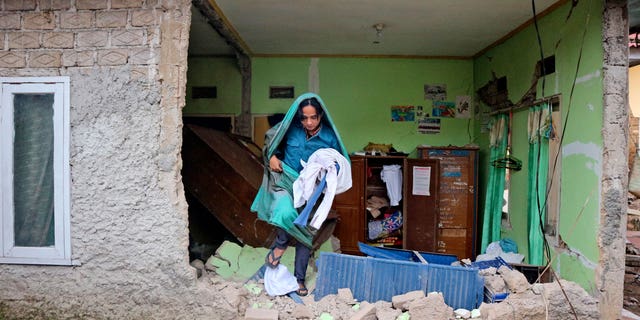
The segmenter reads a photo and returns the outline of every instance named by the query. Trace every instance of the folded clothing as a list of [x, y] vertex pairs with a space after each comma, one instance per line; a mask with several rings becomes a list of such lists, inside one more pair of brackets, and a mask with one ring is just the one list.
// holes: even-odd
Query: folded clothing
[[381, 214], [380, 208], [384, 208], [389, 206], [389, 203], [387, 199], [382, 197], [375, 196], [371, 196], [367, 201], [367, 205], [366, 207], [367, 209], [375, 219], [376, 218]]
[[403, 220], [401, 211], [397, 210], [388, 216], [383, 219], [379, 220], [373, 220], [368, 222], [368, 236], [369, 240], [375, 240], [387, 236], [394, 231], [399, 230], [402, 226]]

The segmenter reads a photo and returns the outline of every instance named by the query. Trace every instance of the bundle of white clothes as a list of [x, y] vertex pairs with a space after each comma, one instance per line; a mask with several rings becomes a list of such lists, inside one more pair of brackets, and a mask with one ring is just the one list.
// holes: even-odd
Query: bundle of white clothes
[[286, 266], [281, 263], [279, 263], [277, 267], [273, 269], [266, 267], [264, 275], [264, 286], [267, 293], [271, 296], [278, 296], [285, 295], [291, 292], [296, 291], [299, 287], [296, 280], [295, 276], [291, 274]]
[[[294, 204], [296, 208], [302, 207], [312, 196], [319, 181], [326, 176], [326, 187], [324, 191], [324, 197], [317, 209], [309, 224], [313, 228], [318, 229], [326, 219], [330, 210], [335, 195], [342, 193], [351, 188], [352, 184], [351, 169], [350, 162], [339, 152], [331, 148], [322, 148], [314, 152], [309, 158], [306, 163], [301, 161], [303, 167], [298, 178], [294, 182], [293, 186]], [[337, 163], [339, 170], [335, 167]]]
[[380, 175], [381, 175], [381, 179], [385, 182], [387, 190], [387, 194], [389, 198], [390, 206], [398, 206], [399, 202], [402, 198], [402, 175], [401, 166], [396, 164], [392, 165], [384, 165]]

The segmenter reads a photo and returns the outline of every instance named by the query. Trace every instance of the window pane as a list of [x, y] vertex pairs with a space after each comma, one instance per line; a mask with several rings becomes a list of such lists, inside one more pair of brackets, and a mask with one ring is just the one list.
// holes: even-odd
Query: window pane
[[53, 171], [53, 110], [54, 94], [14, 94], [14, 155], [13, 159], [14, 173], [14, 218], [15, 246], [42, 247], [54, 245], [54, 194]]

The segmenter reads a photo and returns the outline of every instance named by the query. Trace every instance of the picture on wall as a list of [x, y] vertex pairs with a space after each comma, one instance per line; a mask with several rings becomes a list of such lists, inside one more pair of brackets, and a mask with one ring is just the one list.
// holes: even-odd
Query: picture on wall
[[418, 133], [427, 134], [435, 134], [440, 133], [441, 124], [440, 123], [440, 119], [436, 118], [425, 118], [418, 121]]
[[277, 99], [294, 98], [294, 87], [292, 86], [270, 86], [269, 91], [269, 98], [272, 99]]
[[391, 109], [391, 122], [408, 121], [415, 121], [415, 110], [414, 106], [392, 106]]
[[446, 99], [446, 85], [444, 84], [425, 84], [424, 86], [424, 90], [425, 100], [442, 101]]
[[454, 102], [436, 101], [435, 100], [433, 104], [432, 115], [435, 117], [450, 117], [452, 118], [456, 116], [456, 106]]
[[456, 99], [456, 113], [455, 117], [458, 118], [470, 118], [471, 116], [471, 97], [469, 96], [457, 96]]

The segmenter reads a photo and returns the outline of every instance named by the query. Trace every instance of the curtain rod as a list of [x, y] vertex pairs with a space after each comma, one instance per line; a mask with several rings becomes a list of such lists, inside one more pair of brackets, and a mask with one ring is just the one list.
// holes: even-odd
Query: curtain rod
[[529, 107], [546, 102], [554, 103], [555, 102], [559, 102], [561, 94], [553, 95], [534, 100], [527, 103], [521, 103], [508, 107], [496, 110], [489, 113], [490, 116], [497, 114], [503, 113], [507, 113], [511, 111], [514, 111]]

